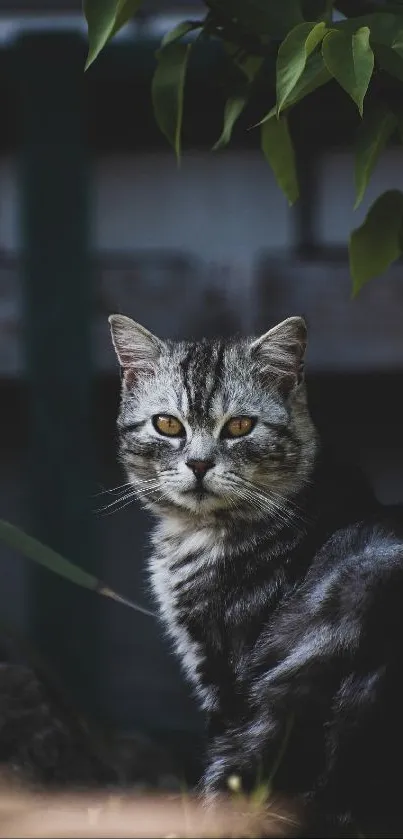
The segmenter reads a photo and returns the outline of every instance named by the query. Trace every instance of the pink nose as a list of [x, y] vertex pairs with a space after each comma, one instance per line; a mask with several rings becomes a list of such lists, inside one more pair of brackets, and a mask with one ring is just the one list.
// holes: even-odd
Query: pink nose
[[186, 465], [192, 470], [197, 479], [203, 479], [208, 470], [212, 468], [215, 465], [213, 460], [206, 460], [190, 459], [186, 461]]

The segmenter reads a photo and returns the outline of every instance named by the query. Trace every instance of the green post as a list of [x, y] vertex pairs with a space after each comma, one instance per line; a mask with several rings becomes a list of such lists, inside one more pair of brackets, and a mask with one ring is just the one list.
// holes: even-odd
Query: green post
[[[29, 388], [29, 408], [26, 420], [31, 432], [31, 457], [28, 474], [32, 515], [31, 533], [93, 573], [98, 571], [91, 535], [91, 387], [92, 383], [91, 340], [92, 289], [89, 256], [89, 227], [88, 170], [84, 100], [84, 48], [76, 34], [61, 32], [22, 35], [15, 49], [19, 89], [20, 129], [20, 197], [23, 253], [25, 371]], [[60, 674], [79, 702], [95, 710], [98, 661], [96, 642], [99, 603], [95, 596], [74, 587], [43, 570], [32, 567], [28, 595], [30, 599], [31, 641], [47, 656], [56, 674]]]

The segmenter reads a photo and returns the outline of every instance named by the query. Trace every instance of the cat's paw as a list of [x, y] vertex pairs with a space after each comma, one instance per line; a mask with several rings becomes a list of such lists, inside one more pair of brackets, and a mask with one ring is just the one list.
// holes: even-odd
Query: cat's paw
[[203, 775], [200, 785], [204, 795], [210, 797], [220, 793], [222, 794], [231, 792], [231, 785], [228, 786], [228, 779], [238, 773], [237, 760], [237, 735], [235, 731], [228, 731], [225, 734], [215, 737], [210, 744], [208, 752], [208, 760], [207, 767]]
[[210, 797], [219, 794], [236, 794], [246, 792], [252, 788], [256, 778], [256, 762], [253, 755], [245, 746], [239, 736], [239, 732], [234, 730], [216, 738], [210, 746], [208, 758], [208, 764], [201, 782], [201, 788], [205, 796]]
[[208, 766], [203, 775], [200, 785], [200, 789], [204, 797], [212, 800], [219, 795], [228, 794], [234, 791], [234, 787], [233, 778], [239, 778], [238, 774], [232, 770], [231, 766], [224, 761], [217, 760]]

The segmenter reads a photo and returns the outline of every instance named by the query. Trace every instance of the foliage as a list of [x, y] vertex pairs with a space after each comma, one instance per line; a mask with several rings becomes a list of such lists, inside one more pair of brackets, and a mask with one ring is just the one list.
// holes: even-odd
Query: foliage
[[[257, 88], [267, 91], [267, 107], [255, 129], [261, 132], [261, 148], [290, 204], [297, 200], [299, 193], [294, 148], [289, 126], [289, 115], [293, 108], [320, 87], [335, 81], [354, 102], [362, 121], [354, 141], [356, 196], [356, 207], [360, 204], [381, 151], [403, 122], [403, 105], [399, 105], [403, 80], [403, 0], [280, 0], [205, 0], [206, 13], [201, 21], [185, 21], [165, 36], [162, 42], [152, 86], [152, 94], [155, 116], [158, 124], [180, 159], [182, 116], [186, 70], [193, 41], [188, 34], [194, 29], [198, 39], [220, 39], [230, 60], [242, 77], [243, 83], [236, 82], [224, 109], [222, 134], [213, 148], [220, 149], [229, 143], [235, 125]], [[350, 261], [354, 294], [369, 279], [387, 268], [402, 253], [403, 197], [394, 190], [380, 197], [370, 210], [363, 225], [352, 233], [350, 240]], [[89, 33], [88, 67], [117, 30], [128, 21], [141, 5], [141, 0], [85, 0], [84, 7]], [[376, 101], [374, 106], [368, 94], [380, 78], [383, 85], [382, 101]], [[388, 86], [395, 95], [388, 96]]]
[[[220, 149], [229, 143], [235, 125], [257, 88], [266, 88], [268, 105], [255, 129], [260, 131], [262, 150], [290, 204], [297, 200], [299, 193], [294, 147], [289, 127], [289, 113], [295, 106], [320, 87], [334, 80], [355, 103], [362, 121], [354, 143], [356, 195], [356, 207], [360, 204], [381, 151], [403, 122], [403, 106], [399, 106], [403, 76], [403, 1], [360, 0], [267, 0], [205, 0], [206, 14], [202, 20], [184, 22], [163, 37], [152, 86], [152, 97], [156, 120], [180, 160], [182, 117], [186, 70], [193, 41], [188, 34], [195, 29], [198, 39], [221, 39], [230, 61], [242, 75], [243, 85], [236, 82], [224, 110], [222, 132], [213, 149]], [[350, 235], [350, 264], [354, 294], [372, 277], [383, 271], [403, 253], [403, 195], [393, 190], [380, 197], [370, 210], [362, 226]], [[84, 0], [84, 12], [88, 23], [89, 47], [87, 66], [91, 64], [105, 45], [141, 6], [141, 0]], [[381, 75], [385, 96], [373, 106], [365, 107], [369, 88], [375, 85]], [[398, 95], [387, 96], [388, 81]]]

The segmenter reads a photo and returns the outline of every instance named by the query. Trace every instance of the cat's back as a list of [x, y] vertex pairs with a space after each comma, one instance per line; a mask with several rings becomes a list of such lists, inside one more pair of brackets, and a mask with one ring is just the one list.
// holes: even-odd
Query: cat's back
[[297, 691], [304, 680], [310, 683], [311, 675], [318, 667], [340, 673], [335, 682], [349, 673], [352, 666], [359, 669], [366, 678], [380, 667], [394, 667], [403, 683], [403, 544], [399, 524], [394, 529], [392, 521], [371, 520], [347, 526], [336, 531], [317, 552], [302, 583], [280, 604], [262, 635], [254, 656], [255, 671], [262, 673], [267, 667], [268, 662], [277, 662], [276, 666], [268, 671], [264, 679], [266, 687], [277, 684], [279, 677], [286, 682], [299, 676], [292, 689]]
[[[319, 806], [329, 813], [339, 809], [351, 812], [358, 823], [365, 826], [364, 835], [403, 835], [390, 832], [375, 833], [379, 827], [402, 825], [400, 807], [400, 773], [395, 773], [403, 752], [403, 717], [401, 713], [401, 698], [403, 691], [403, 547], [400, 523], [381, 519], [357, 523], [336, 531], [318, 551], [304, 580], [279, 607], [256, 648], [252, 667], [254, 700], [260, 711], [259, 737], [272, 735], [272, 731], [283, 731], [288, 719], [294, 719], [293, 735], [278, 780], [280, 787], [306, 789], [307, 777], [321, 777], [317, 793]], [[376, 827], [368, 834], [368, 826]]]
[[351, 619], [364, 620], [372, 611], [388, 607], [389, 615], [395, 603], [399, 607], [398, 611], [403, 613], [401, 609], [403, 593], [403, 527], [399, 520], [383, 515], [378, 516], [374, 519], [360, 522], [338, 530], [329, 538], [318, 552], [309, 570], [303, 589], [309, 594], [318, 608], [326, 615], [340, 618], [344, 615], [350, 615]]
[[[385, 515], [376, 522], [358, 524], [336, 533], [323, 548], [317, 558], [317, 567], [312, 567], [312, 583], [318, 574], [311, 591], [312, 605], [315, 601], [321, 624], [331, 627], [331, 650], [328, 660], [333, 672], [340, 666], [341, 678], [331, 703], [332, 712], [328, 724], [327, 751], [332, 756], [323, 790], [325, 808], [331, 807], [333, 797], [351, 807], [351, 790], [354, 790], [354, 814], [365, 835], [402, 836], [401, 796], [399, 767], [403, 750], [403, 720], [401, 712], [401, 698], [403, 690], [403, 546], [401, 517]], [[320, 581], [321, 565], [323, 575]]]

